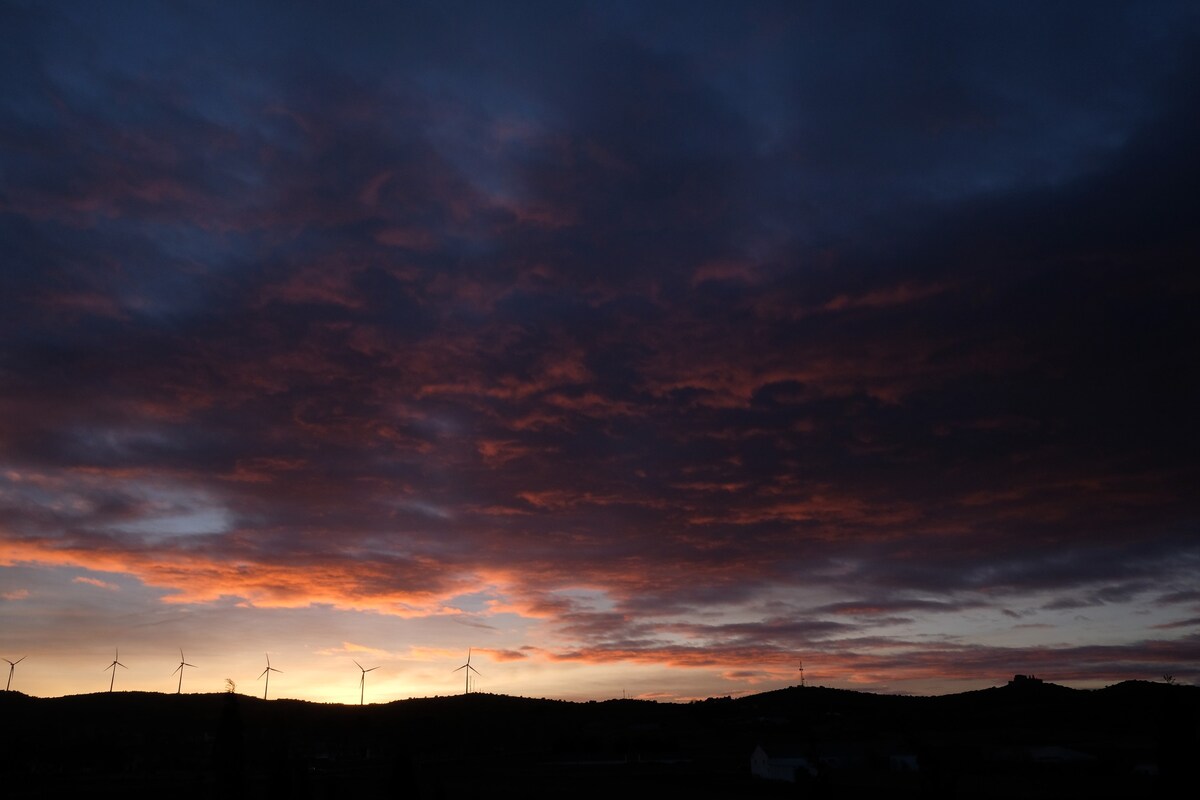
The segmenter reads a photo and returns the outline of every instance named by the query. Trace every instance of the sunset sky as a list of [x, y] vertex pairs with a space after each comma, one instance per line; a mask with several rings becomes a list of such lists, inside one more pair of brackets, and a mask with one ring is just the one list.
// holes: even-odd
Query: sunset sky
[[183, 690], [263, 692], [255, 678], [272, 656], [271, 696], [357, 703], [360, 661], [369, 702], [460, 692], [468, 647], [481, 691], [540, 697], [688, 699], [762, 691], [807, 682], [881, 692], [945, 693], [1000, 684], [1018, 672], [1084, 688], [1135, 678], [1200, 683], [1200, 145], [1200, 10], [1195, 3], [201, 2], [0, 2], [0, 658], [19, 659], [12, 688], [37, 696], [106, 691], [115, 648], [121, 649], [115, 688], [173, 692], [180, 647], [190, 663]]

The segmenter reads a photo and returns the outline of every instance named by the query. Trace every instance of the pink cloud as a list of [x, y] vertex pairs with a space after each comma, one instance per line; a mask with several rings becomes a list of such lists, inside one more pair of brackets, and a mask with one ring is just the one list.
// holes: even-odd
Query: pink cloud
[[83, 576], [78, 576], [73, 579], [73, 583], [79, 583], [88, 585], [107, 590], [119, 590], [120, 586], [116, 584], [103, 581], [99, 579]]

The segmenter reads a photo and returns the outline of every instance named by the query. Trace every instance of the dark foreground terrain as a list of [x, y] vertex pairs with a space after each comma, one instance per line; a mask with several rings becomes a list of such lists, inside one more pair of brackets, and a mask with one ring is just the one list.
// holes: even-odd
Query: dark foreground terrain
[[[1094, 691], [1074, 690], [1034, 680], [1020, 680], [999, 688], [940, 697], [883, 696], [817, 687], [796, 687], [737, 699], [719, 698], [683, 705], [627, 700], [579, 703], [476, 694], [358, 707], [225, 695], [97, 694], [45, 699], [0, 692], [0, 718], [6, 738], [0, 756], [0, 795], [7, 798], [83, 795], [100, 790], [126, 797], [449, 798], [517, 795], [522, 798], [739, 797], [965, 797], [976, 798], [1083, 797], [1189, 797], [1200, 780], [1200, 688], [1133, 681]], [[752, 761], [775, 780], [753, 776]]]

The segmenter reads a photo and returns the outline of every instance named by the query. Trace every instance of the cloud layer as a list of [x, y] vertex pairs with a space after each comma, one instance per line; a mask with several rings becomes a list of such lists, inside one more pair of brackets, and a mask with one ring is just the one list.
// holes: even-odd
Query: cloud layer
[[[158, 591], [154, 604], [340, 609], [413, 619], [461, 617], [497, 630], [485, 644], [498, 662], [652, 663], [711, 669], [729, 686], [792, 678], [798, 657], [820, 662], [829, 678], [881, 686], [988, 679], [1028, 670], [1078, 681], [1195, 674], [1200, 553], [1196, 524], [1197, 158], [1197, 14], [1185, 4], [1109, 4], [1086, 19], [1042, 7], [804, 8], [766, 3], [685, 13], [669, 6], [544, 4], [228, 10], [134, 4], [117, 9], [7, 3], [0, 132], [0, 565], [4, 616], [38, 615], [36, 570], [69, 567], [107, 599], [120, 573]], [[498, 633], [498, 619], [520, 619], [519, 633]]]

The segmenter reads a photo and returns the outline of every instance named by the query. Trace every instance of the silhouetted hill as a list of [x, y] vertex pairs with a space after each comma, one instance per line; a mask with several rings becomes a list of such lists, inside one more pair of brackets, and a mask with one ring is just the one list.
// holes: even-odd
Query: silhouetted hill
[[[127, 692], [36, 699], [13, 691], [0, 694], [0, 716], [11, 738], [0, 759], [5, 797], [33, 797], [106, 788], [133, 796], [170, 791], [177, 797], [465, 797], [506, 786], [526, 797], [685, 794], [695, 797], [866, 796], [882, 791], [903, 797], [1039, 797], [1084, 791], [1092, 797], [1174, 796], [1197, 753], [1200, 688], [1136, 681], [1084, 692], [1034, 680], [941, 697], [888, 696], [820, 687], [794, 687], [735, 699], [718, 698], [681, 705], [624, 699], [582, 703], [481, 694], [407, 700], [361, 707], [224, 694], [180, 695]], [[799, 785], [751, 778], [750, 757], [759, 746], [771, 758], [787, 755], [808, 765]]]

